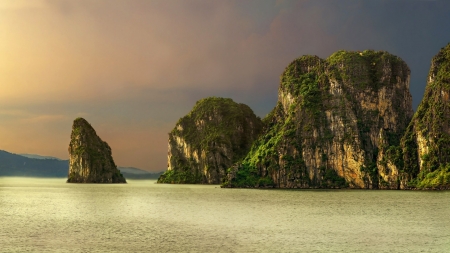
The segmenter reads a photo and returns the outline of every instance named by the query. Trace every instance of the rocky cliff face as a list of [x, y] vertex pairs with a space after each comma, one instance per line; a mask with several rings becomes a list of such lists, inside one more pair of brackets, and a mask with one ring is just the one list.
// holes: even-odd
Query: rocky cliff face
[[409, 92], [410, 69], [400, 58], [385, 52], [377, 52], [368, 50], [363, 52], [338, 51], [325, 60], [315, 56], [303, 56], [292, 62], [285, 70], [281, 77], [278, 99], [278, 104], [264, 120], [267, 125], [266, 130], [254, 144], [251, 150], [241, 163], [234, 166], [225, 185], [240, 187], [271, 186], [284, 188], [337, 187], [368, 188], [400, 188], [399, 172], [402, 166], [400, 139], [412, 117], [411, 96]]
[[174, 129], [169, 133], [168, 154], [168, 169], [158, 180], [159, 183], [200, 183], [217, 184], [222, 182], [222, 178], [226, 175], [227, 170], [231, 165], [244, 157], [248, 152], [254, 140], [256, 139], [262, 128], [262, 122], [247, 105], [236, 103], [230, 99], [212, 97], [198, 101], [191, 112], [187, 115], [179, 120]]
[[69, 146], [69, 173], [67, 182], [72, 183], [126, 183], [126, 180], [117, 168], [112, 157], [111, 149], [106, 142], [102, 141], [90, 124], [84, 118], [77, 118], [73, 124], [71, 136], [71, 140]]
[[426, 88], [424, 96], [402, 140], [405, 166], [404, 171], [405, 187], [432, 188], [450, 188], [450, 44], [447, 44], [432, 60]]

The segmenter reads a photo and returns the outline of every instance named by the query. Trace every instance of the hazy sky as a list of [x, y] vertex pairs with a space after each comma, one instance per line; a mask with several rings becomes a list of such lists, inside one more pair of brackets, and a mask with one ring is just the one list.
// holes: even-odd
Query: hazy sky
[[188, 113], [198, 99], [209, 96], [229, 97], [238, 102], [247, 104], [262, 118], [276, 105], [279, 78], [284, 68], [293, 60], [301, 55], [312, 54], [325, 58], [337, 50], [384, 50], [401, 57], [411, 68], [411, 90], [414, 110], [422, 98], [432, 57], [450, 41], [450, 1], [446, 0], [359, 0], [302, 0], [297, 1], [279, 0], [201, 0], [170, 1], [142, 0], [71, 0], [0, 0], [0, 149], [15, 153], [30, 153], [54, 156], [67, 159], [72, 122], [77, 117], [82, 116], [91, 123], [101, 138], [110, 144], [117, 165], [132, 166], [151, 171], [161, 171], [167, 168], [167, 136], [179, 118]]

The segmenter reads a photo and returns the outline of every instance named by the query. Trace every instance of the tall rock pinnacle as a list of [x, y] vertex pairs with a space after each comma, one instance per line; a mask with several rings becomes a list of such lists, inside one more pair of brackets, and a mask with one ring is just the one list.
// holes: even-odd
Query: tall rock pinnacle
[[262, 122], [246, 104], [239, 104], [230, 99], [214, 97], [210, 97], [198, 101], [190, 113], [179, 120], [175, 127], [169, 134], [168, 169], [158, 180], [159, 183], [201, 183], [216, 184], [220, 183], [226, 174], [229, 167], [247, 154], [253, 142], [262, 130]]
[[383, 51], [366, 50], [362, 52], [338, 51], [325, 60], [315, 56], [302, 56], [288, 65], [281, 77], [277, 105], [264, 120], [267, 125], [261, 136], [257, 139], [249, 153], [237, 167], [229, 175], [229, 180], [225, 185], [233, 187], [265, 187], [270, 186], [282, 188], [331, 188], [340, 187], [363, 188], [385, 188], [396, 189], [400, 187], [399, 172], [402, 168], [400, 163], [396, 164], [397, 153], [401, 153], [400, 140], [413, 114], [409, 90], [410, 70], [404, 61], [398, 57]]
[[118, 169], [112, 157], [111, 148], [106, 142], [102, 141], [93, 128], [85, 119], [81, 118], [74, 119], [69, 147], [69, 173], [67, 183], [126, 183], [125, 179]]
[[404, 181], [417, 188], [433, 188], [450, 189], [450, 43], [446, 47], [442, 48], [438, 54], [433, 57], [424, 96], [417, 110], [402, 139], [402, 144], [405, 162], [404, 177]]

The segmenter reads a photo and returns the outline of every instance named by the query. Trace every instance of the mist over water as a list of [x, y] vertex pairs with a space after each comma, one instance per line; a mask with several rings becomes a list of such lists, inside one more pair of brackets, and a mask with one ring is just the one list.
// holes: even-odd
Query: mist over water
[[339, 190], [275, 190], [223, 189], [209, 185], [161, 185], [152, 180], [139, 181], [128, 180], [128, 184], [67, 184], [64, 179], [0, 178], [0, 252], [229, 252], [447, 252], [450, 248], [450, 192]]

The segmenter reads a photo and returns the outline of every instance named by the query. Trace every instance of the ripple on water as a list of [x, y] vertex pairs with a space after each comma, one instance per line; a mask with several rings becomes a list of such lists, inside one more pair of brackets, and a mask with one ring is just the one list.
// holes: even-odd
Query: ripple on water
[[347, 190], [273, 190], [221, 189], [216, 186], [200, 185], [159, 185], [152, 181], [131, 181], [124, 185], [66, 184], [64, 180], [60, 179], [0, 178], [0, 211], [2, 215], [0, 235], [1, 251], [8, 252], [26, 251], [43, 252], [48, 251], [75, 252], [325, 252], [447, 252], [450, 248], [450, 192], [382, 191]]

